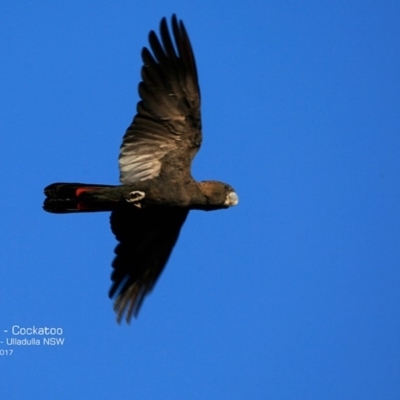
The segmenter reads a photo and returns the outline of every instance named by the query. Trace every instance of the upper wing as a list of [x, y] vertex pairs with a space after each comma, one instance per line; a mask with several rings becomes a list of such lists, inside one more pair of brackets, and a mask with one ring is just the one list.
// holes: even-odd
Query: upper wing
[[150, 179], [158, 176], [162, 167], [163, 157], [169, 153], [179, 150], [179, 158], [183, 168], [190, 168], [190, 164], [201, 143], [200, 94], [196, 66], [193, 51], [186, 31], [182, 21], [178, 21], [174, 14], [172, 20], [173, 43], [165, 17], [160, 24], [160, 32], [161, 42], [153, 30], [149, 35], [149, 42], [152, 53], [145, 47], [142, 51], [143, 66], [141, 72], [142, 80], [139, 85], [139, 94], [141, 99], [137, 105], [137, 112], [123, 139], [119, 157], [120, 181], [125, 184], [140, 180]]
[[137, 315], [141, 304], [146, 294], [150, 292], [168, 260], [174, 246], [178, 238], [180, 230], [187, 216], [188, 211], [180, 208], [148, 208], [141, 209], [127, 205], [123, 205], [111, 213], [111, 228], [119, 243], [115, 250], [116, 256], [112, 265], [114, 270], [111, 276], [113, 283], [109, 293], [110, 297], [116, 296], [114, 307], [119, 323], [125, 313], [128, 323], [133, 315]]

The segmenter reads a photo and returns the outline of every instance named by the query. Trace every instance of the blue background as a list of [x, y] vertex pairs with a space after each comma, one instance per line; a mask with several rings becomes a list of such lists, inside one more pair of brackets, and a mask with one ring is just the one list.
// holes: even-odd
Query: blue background
[[[6, 331], [14, 325], [62, 327], [64, 346], [15, 346], [13, 355], [0, 357], [1, 399], [400, 399], [400, 190], [400, 3], [396, 1], [209, 1], [4, 1], [0, 5], [1, 236], [0, 271], [0, 348], [6, 349]], [[150, 29], [158, 29], [160, 18], [175, 13], [184, 20], [194, 47], [201, 83], [204, 142], [192, 168], [196, 179], [216, 179], [230, 183], [241, 197], [238, 207], [218, 212], [191, 212], [169, 263], [153, 293], [146, 300], [138, 319], [118, 327], [107, 295], [115, 239], [109, 229], [108, 214], [52, 215], [42, 211], [43, 187], [58, 180], [118, 184], [118, 155], [121, 139], [134, 114], [141, 63], [140, 52]]]

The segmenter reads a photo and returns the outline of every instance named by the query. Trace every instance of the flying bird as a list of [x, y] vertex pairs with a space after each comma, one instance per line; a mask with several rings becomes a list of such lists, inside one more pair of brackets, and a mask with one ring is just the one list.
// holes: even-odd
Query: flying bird
[[144, 298], [153, 288], [167, 262], [178, 237], [182, 226], [190, 210], [215, 210], [227, 208], [238, 204], [238, 196], [230, 185], [214, 180], [197, 182], [191, 175], [191, 163], [202, 142], [200, 106], [200, 92], [194, 55], [184, 23], [173, 15], [170, 30], [165, 17], [161, 20], [159, 37], [153, 30], [149, 35], [149, 49], [144, 47], [141, 54], [143, 62], [138, 90], [140, 98], [133, 121], [124, 135], [119, 155], [120, 185], [72, 183], [53, 183], [45, 188], [44, 210], [53, 213], [111, 211], [111, 229], [119, 243], [116, 247], [109, 296], [114, 299], [114, 308], [119, 323], [124, 317], [129, 324], [132, 317], [137, 315]]

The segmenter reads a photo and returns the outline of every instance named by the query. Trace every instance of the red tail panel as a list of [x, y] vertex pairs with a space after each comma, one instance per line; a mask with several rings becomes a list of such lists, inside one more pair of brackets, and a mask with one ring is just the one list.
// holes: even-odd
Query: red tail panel
[[107, 200], [106, 196], [102, 202], [92, 201], [88, 202], [82, 197], [85, 193], [98, 191], [99, 189], [112, 188], [115, 186], [107, 185], [100, 185], [76, 183], [55, 183], [46, 187], [44, 191], [46, 198], [44, 202], [43, 207], [46, 211], [54, 213], [94, 212], [103, 211], [111, 211], [113, 207]]

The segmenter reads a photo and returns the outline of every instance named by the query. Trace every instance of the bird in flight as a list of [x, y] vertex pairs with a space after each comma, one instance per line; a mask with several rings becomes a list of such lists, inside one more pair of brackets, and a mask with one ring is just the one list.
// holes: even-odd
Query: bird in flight
[[111, 229], [119, 243], [116, 247], [109, 296], [114, 299], [114, 308], [119, 323], [124, 317], [129, 324], [132, 317], [137, 315], [144, 298], [152, 289], [166, 264], [179, 235], [180, 230], [190, 210], [215, 210], [227, 208], [238, 204], [238, 196], [230, 185], [214, 180], [196, 182], [191, 175], [191, 163], [200, 147], [202, 139], [200, 108], [200, 92], [194, 55], [184, 23], [173, 15], [170, 30], [164, 17], [161, 21], [159, 37], [153, 30], [149, 35], [150, 50], [144, 46], [141, 54], [143, 62], [138, 90], [140, 99], [137, 105], [137, 113], [124, 135], [119, 155], [120, 185], [72, 183], [53, 183], [45, 188], [44, 210], [53, 213], [111, 211]]

